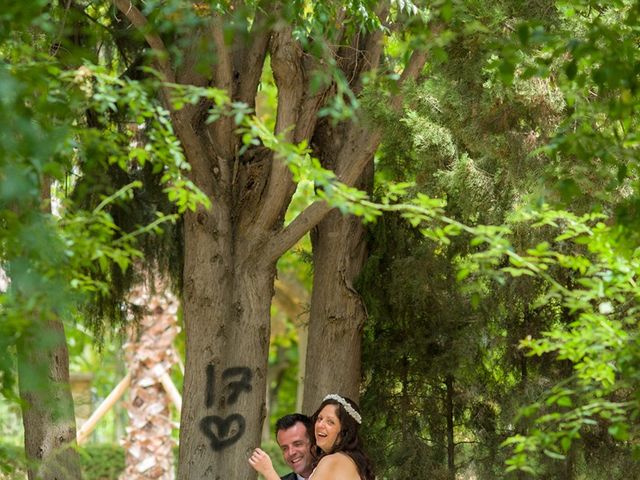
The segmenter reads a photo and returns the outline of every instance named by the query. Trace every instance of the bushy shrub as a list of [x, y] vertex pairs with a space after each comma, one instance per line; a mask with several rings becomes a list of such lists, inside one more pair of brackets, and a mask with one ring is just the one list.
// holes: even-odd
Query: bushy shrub
[[0, 444], [0, 480], [9, 480], [26, 478], [26, 474], [24, 454], [24, 450], [22, 447], [8, 444]]
[[[84, 480], [115, 480], [125, 468], [125, 453], [123, 448], [114, 444], [90, 444], [79, 447], [81, 466]], [[0, 444], [0, 480], [22, 480], [26, 478], [26, 462], [24, 456], [24, 448], [20, 446], [7, 444]]]
[[125, 454], [124, 450], [121, 446], [113, 444], [89, 444], [79, 448], [81, 460], [81, 466], [84, 480], [116, 480], [125, 467]]

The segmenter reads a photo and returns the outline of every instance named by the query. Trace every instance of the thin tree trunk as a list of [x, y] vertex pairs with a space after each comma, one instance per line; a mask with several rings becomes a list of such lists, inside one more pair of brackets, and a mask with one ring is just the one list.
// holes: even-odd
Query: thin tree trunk
[[[528, 386], [529, 381], [528, 368], [528, 358], [522, 351], [519, 354], [520, 366], [519, 364], [521, 377], [519, 384], [519, 389], [521, 393], [525, 392]], [[525, 417], [522, 417], [516, 425], [516, 432], [521, 435], [527, 435], [528, 427]], [[527, 307], [524, 314], [525, 325], [533, 324], [533, 312]], [[517, 480], [525, 480], [529, 475], [519, 470], [515, 472]]]
[[79, 458], [76, 448], [76, 430], [73, 403], [69, 383], [69, 361], [65, 335], [62, 321], [56, 318], [51, 320], [35, 320], [18, 344], [18, 356], [19, 390], [21, 398], [25, 403], [22, 414], [25, 436], [25, 452], [29, 462], [28, 475], [29, 480], [69, 480], [81, 478]]
[[[44, 312], [47, 318], [35, 313], [32, 318], [28, 329], [24, 332], [17, 345], [18, 361], [19, 391], [21, 399], [25, 402], [22, 413], [25, 438], [25, 452], [29, 462], [28, 471], [28, 480], [72, 480], [81, 478], [80, 463], [77, 451], [75, 416], [69, 380], [69, 358], [64, 327], [61, 319], [52, 312]], [[44, 181], [42, 188], [42, 198], [45, 209], [49, 211], [50, 193], [50, 182]]]
[[319, 225], [312, 235], [314, 270], [314, 276], [309, 325], [309, 341], [307, 347], [306, 370], [304, 390], [303, 412], [313, 413], [324, 396], [330, 393], [345, 395], [357, 401], [359, 397], [361, 344], [361, 336], [366, 314], [361, 298], [353, 285], [366, 260], [366, 231], [360, 219], [352, 216], [345, 216], [334, 210]]
[[[361, 349], [361, 336], [366, 316], [364, 304], [354, 285], [366, 261], [367, 255], [366, 229], [360, 218], [349, 215], [345, 216], [334, 209], [311, 232], [313, 252], [314, 276], [310, 310], [303, 406], [303, 412], [314, 412], [326, 394], [337, 393], [348, 396], [357, 402], [359, 398]], [[324, 167], [339, 169], [333, 162], [349, 157], [347, 153], [355, 148], [349, 138], [326, 129], [321, 129], [316, 139]], [[373, 177], [373, 156], [355, 186], [367, 190], [371, 188]]]
[[448, 475], [450, 480], [455, 480], [455, 455], [454, 432], [454, 409], [453, 398], [454, 394], [453, 389], [453, 384], [454, 380], [452, 375], [447, 375], [445, 380], [446, 390], [446, 406], [445, 406], [447, 426], [447, 457]]
[[[411, 412], [411, 401], [410, 397], [411, 395], [409, 377], [409, 362], [407, 356], [405, 355], [402, 360], [401, 367], [401, 380], [402, 384], [401, 395], [401, 403], [403, 412]], [[408, 444], [410, 440], [409, 435], [414, 432], [410, 432], [410, 417], [403, 415], [402, 428], [401, 426], [402, 434], [402, 441]]]
[[175, 479], [174, 468], [173, 448], [175, 444], [171, 437], [173, 426], [170, 414], [170, 397], [162, 385], [161, 376], [169, 373], [171, 367], [176, 361], [173, 346], [173, 341], [177, 333], [176, 318], [178, 306], [177, 300], [159, 281], [153, 289], [146, 285], [136, 286], [131, 295], [131, 302], [145, 309], [141, 318], [139, 326], [132, 326], [130, 340], [124, 347], [127, 364], [131, 377], [131, 383], [127, 405], [129, 416], [129, 425], [126, 439], [122, 442], [126, 452], [126, 468], [119, 478], [123, 480], [143, 480], [148, 479], [171, 480]]
[[304, 391], [306, 380], [306, 373], [308, 341], [308, 321], [299, 325], [297, 330], [298, 336], [298, 353], [299, 357], [298, 374], [298, 383], [296, 393], [296, 412], [303, 412], [304, 395]]
[[577, 449], [575, 444], [573, 444], [567, 453], [567, 456], [565, 462], [565, 467], [564, 480], [574, 480], [576, 476], [575, 468]]

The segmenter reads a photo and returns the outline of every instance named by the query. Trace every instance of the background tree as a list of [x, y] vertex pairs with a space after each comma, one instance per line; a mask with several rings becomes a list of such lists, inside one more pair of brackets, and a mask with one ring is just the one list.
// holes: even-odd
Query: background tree
[[126, 453], [126, 467], [120, 478], [124, 479], [143, 479], [152, 478], [164, 480], [171, 480], [175, 478], [175, 472], [173, 448], [175, 444], [172, 438], [173, 423], [171, 419], [171, 401], [180, 403], [179, 396], [169, 377], [171, 368], [176, 362], [175, 350], [173, 346], [175, 337], [178, 332], [177, 324], [178, 302], [165, 283], [157, 279], [148, 279], [146, 283], [131, 291], [131, 302], [142, 310], [140, 321], [130, 326], [129, 341], [123, 346], [126, 356], [128, 372], [131, 376], [127, 406], [129, 421], [127, 428], [127, 435], [123, 442]]
[[[111, 264], [125, 271], [133, 257], [141, 254], [133, 245], [137, 237], [168, 219], [156, 217], [151, 225], [139, 225], [137, 230], [122, 235], [105, 209], [126, 197], [138, 184], [131, 184], [117, 190], [103, 190], [98, 204], [87, 210], [66, 201], [53, 216], [50, 212], [50, 204], [61, 199], [59, 192], [73, 182], [72, 178], [80, 172], [80, 158], [99, 157], [99, 152], [110, 152], [109, 162], [125, 165], [129, 157], [130, 135], [111, 131], [99, 136], [94, 123], [84, 123], [86, 111], [96, 114], [115, 109], [118, 102], [140, 104], [145, 111], [136, 110], [142, 116], [158, 118], [136, 84], [109, 84], [107, 75], [93, 85], [91, 72], [88, 67], [74, 69], [72, 51], [77, 38], [65, 36], [63, 32], [52, 41], [52, 18], [44, 2], [31, 2], [28, 9], [7, 9], [2, 21], [0, 83], [5, 94], [0, 114], [8, 127], [1, 140], [0, 173], [0, 220], [2, 227], [0, 258], [11, 284], [1, 297], [2, 333], [1, 379], [3, 395], [18, 402], [13, 392], [15, 377], [14, 362], [17, 356], [21, 403], [25, 425], [25, 446], [30, 478], [80, 478], [80, 472], [75, 443], [75, 422], [68, 382], [68, 360], [62, 320], [73, 326], [83, 300], [97, 298], [107, 290]], [[188, 190], [181, 190], [180, 166], [173, 164], [164, 168], [165, 182], [174, 182], [166, 189], [182, 193], [175, 198], [178, 203], [192, 201]], [[167, 155], [152, 160], [160, 171]], [[158, 123], [150, 122], [151, 132], [157, 132]], [[53, 183], [55, 195], [49, 195]]]
[[[566, 10], [542, 3], [522, 10], [522, 6], [503, 4], [486, 10], [465, 4], [451, 22], [457, 35], [446, 48], [446, 61], [430, 63], [430, 79], [420, 87], [401, 120], [383, 112], [372, 102], [374, 113], [390, 133], [381, 157], [397, 177], [416, 167], [416, 180], [423, 191], [447, 197], [449, 214], [468, 223], [481, 222], [506, 223], [508, 213], [530, 198], [547, 198], [559, 201], [567, 197], [567, 186], [573, 182], [566, 178], [553, 190], [547, 180], [559, 171], [576, 171], [575, 158], [557, 159], [550, 170], [538, 148], [553, 139], [550, 150], [576, 147], [561, 122], [579, 122], [566, 107], [564, 92], [525, 68], [538, 60], [556, 82], [558, 53], [569, 37], [582, 35], [586, 17], [567, 21]], [[551, 439], [522, 417], [513, 432], [510, 427], [515, 411], [540, 397], [548, 386], [573, 378], [572, 363], [552, 361], [553, 357], [529, 358], [518, 345], [521, 339], [548, 329], [561, 329], [576, 323], [576, 317], [547, 295], [551, 284], [540, 272], [526, 278], [516, 269], [517, 278], [482, 281], [475, 283], [475, 302], [486, 296], [492, 304], [477, 312], [470, 310], [466, 317], [481, 314], [468, 349], [478, 346], [475, 372], [456, 377], [457, 429], [459, 436], [476, 439], [456, 457], [464, 468], [472, 460], [474, 471], [492, 479], [500, 474], [504, 452], [500, 453], [499, 444], [511, 434], [534, 432], [531, 437]], [[433, 311], [437, 304], [412, 312], [414, 319], [406, 331], [399, 320], [404, 303], [415, 304], [406, 278], [422, 278], [426, 292], [437, 285], [437, 280], [422, 272], [434, 272], [415, 258], [420, 248], [404, 248], [404, 242], [397, 239], [399, 229], [394, 221], [389, 229], [375, 228], [381, 254], [370, 266], [385, 280], [375, 281], [375, 273], [368, 270], [363, 285], [372, 284], [370, 294], [365, 287], [372, 322], [365, 347], [367, 365], [365, 405], [372, 405], [372, 437], [382, 442], [381, 451], [393, 448], [394, 440], [407, 426], [393, 416], [395, 404], [379, 413], [380, 402], [396, 402], [407, 383], [405, 373], [419, 350], [405, 340], [407, 330], [413, 335], [426, 324], [418, 312]], [[521, 38], [534, 38], [532, 25], [555, 32], [555, 55], [526, 57], [523, 52], [507, 49], [501, 54], [510, 60], [504, 65], [496, 60], [494, 46], [503, 45], [512, 33], [493, 28], [497, 24], [514, 26]], [[570, 478], [585, 469], [596, 472], [601, 462], [578, 444], [537, 463], [538, 472]], [[425, 387], [408, 397], [417, 404], [409, 421], [417, 424], [418, 442], [424, 442], [420, 454], [445, 443], [434, 440], [443, 429], [427, 422], [428, 414], [438, 410], [431, 401], [426, 414], [419, 401], [429, 390]], [[596, 207], [611, 213], [620, 199], [614, 190], [604, 195], [605, 178], [591, 175], [590, 189], [599, 200], [574, 190], [575, 210], [584, 211]], [[513, 228], [512, 248], [519, 251], [543, 241], [554, 242], [553, 232], [518, 222]], [[456, 240], [436, 250], [461, 269], [460, 278], [470, 274], [467, 254], [477, 250], [464, 241]], [[382, 468], [393, 475], [416, 475], [406, 457], [389, 457]], [[561, 265], [551, 267], [556, 281], [570, 290], [576, 288], [576, 274]], [[433, 362], [416, 363], [416, 374], [407, 385], [419, 385], [433, 367]], [[393, 290], [395, 267], [410, 270], [397, 284], [406, 288]], [[446, 314], [439, 325], [428, 328], [446, 339]], [[605, 21], [620, 13], [607, 8], [593, 15]], [[505, 258], [491, 256], [491, 268], [502, 268]], [[399, 349], [399, 354], [376, 359], [376, 352]], [[537, 447], [528, 442], [528, 453], [519, 457], [524, 464]], [[433, 457], [443, 464], [451, 455], [442, 450]], [[393, 338], [401, 338], [408, 349], [393, 346]], [[517, 58], [523, 70], [511, 69], [508, 63]], [[590, 428], [583, 424], [581, 432], [594, 441]], [[602, 452], [612, 444], [600, 436]], [[451, 384], [444, 376], [440, 385], [446, 391]], [[455, 30], [456, 20], [466, 23], [463, 30]], [[524, 19], [528, 22], [524, 33], [518, 29]], [[445, 362], [438, 368], [447, 369], [452, 362]], [[620, 460], [622, 469], [630, 457]], [[397, 251], [385, 253], [392, 245]], [[426, 464], [423, 457], [415, 465]], [[603, 125], [611, 125], [602, 117]]]

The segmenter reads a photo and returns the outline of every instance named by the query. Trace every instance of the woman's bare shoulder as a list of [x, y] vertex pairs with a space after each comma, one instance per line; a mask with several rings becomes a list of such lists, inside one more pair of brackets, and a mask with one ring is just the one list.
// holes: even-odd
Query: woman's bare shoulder
[[343, 479], [348, 480], [352, 479], [356, 480], [360, 479], [355, 462], [346, 454], [340, 452], [327, 455], [321, 459], [317, 466], [313, 476], [313, 480], [336, 479]]

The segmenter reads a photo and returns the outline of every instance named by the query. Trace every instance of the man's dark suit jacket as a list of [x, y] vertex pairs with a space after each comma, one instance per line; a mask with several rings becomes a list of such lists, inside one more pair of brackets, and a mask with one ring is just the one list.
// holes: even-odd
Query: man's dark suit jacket
[[281, 479], [282, 480], [297, 480], [297, 477], [294, 471], [284, 476], [280, 477]]

